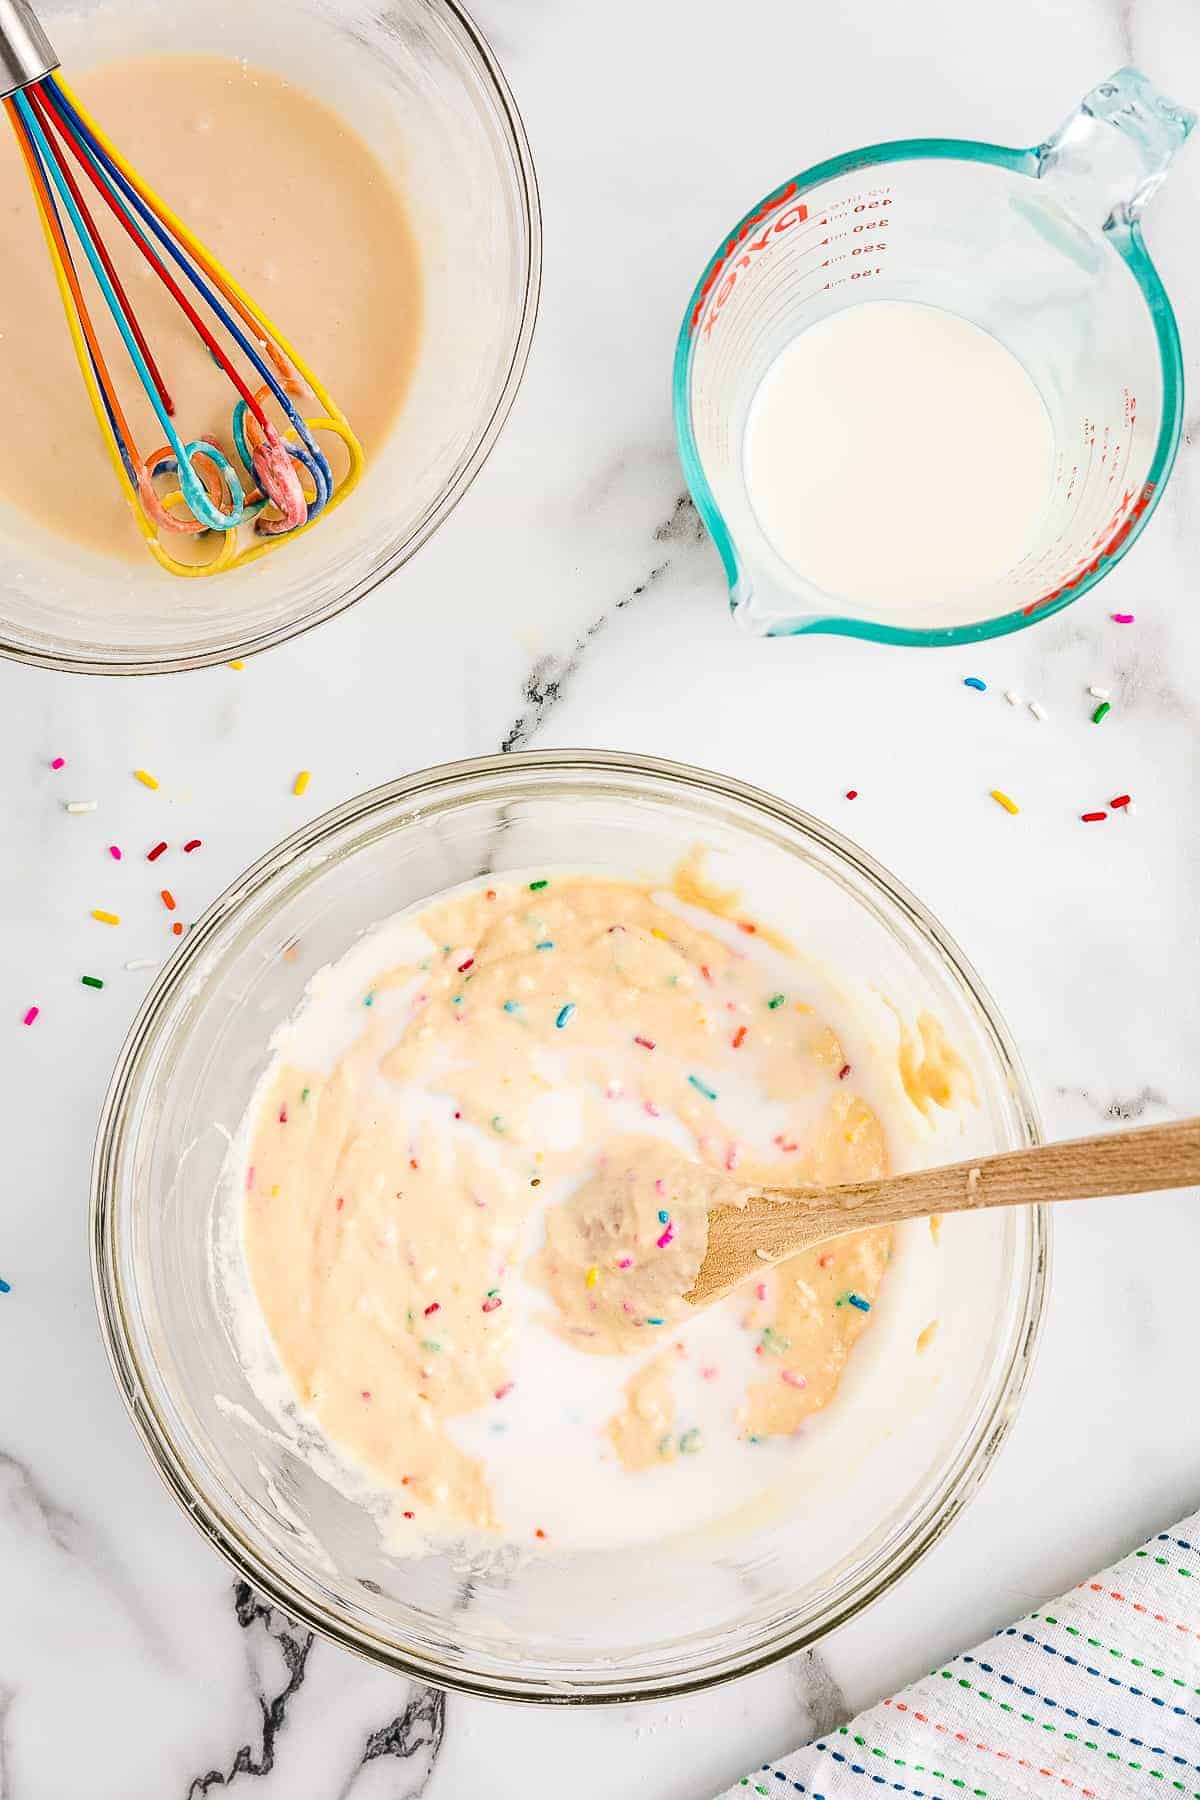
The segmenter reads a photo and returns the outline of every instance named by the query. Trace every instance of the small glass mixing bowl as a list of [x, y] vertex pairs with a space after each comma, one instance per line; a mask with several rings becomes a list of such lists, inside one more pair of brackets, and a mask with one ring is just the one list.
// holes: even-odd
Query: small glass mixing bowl
[[[114, 1072], [95, 1151], [91, 1224], [95, 1282], [104, 1336], [120, 1389], [159, 1472], [201, 1530], [255, 1588], [314, 1629], [384, 1665], [444, 1686], [509, 1699], [577, 1704], [676, 1694], [750, 1671], [808, 1644], [883, 1593], [935, 1542], [982, 1479], [1009, 1427], [1029, 1370], [1047, 1283], [1047, 1223], [1037, 1210], [947, 1219], [935, 1253], [924, 1221], [918, 1254], [937, 1270], [915, 1325], [941, 1318], [927, 1355], [889, 1353], [888, 1283], [828, 1418], [838, 1433], [799, 1453], [802, 1483], [742, 1529], [640, 1547], [470, 1559], [435, 1552], [409, 1561], [389, 1554], [371, 1513], [331, 1480], [310, 1428], [289, 1429], [247, 1378], [217, 1253], [241, 1207], [226, 1178], [228, 1146], [267, 1059], [270, 1033], [292, 1014], [310, 978], [382, 917], [465, 881], [553, 864], [660, 879], [703, 845], [714, 884], [736, 887], [755, 916], [787, 928], [833, 973], [875, 1044], [895, 1047], [899, 1020], [935, 1014], [973, 1073], [979, 1105], [928, 1127], [914, 1114], [923, 1161], [1030, 1145], [1040, 1134], [1027, 1080], [995, 1007], [957, 948], [925, 909], [862, 851], [814, 818], [757, 789], [685, 766], [605, 752], [555, 751], [460, 762], [379, 787], [312, 822], [260, 860], [211, 907], [174, 953], [142, 1007]], [[890, 1282], [900, 1282], [907, 1250], [901, 1241]]]
[[541, 230], [536, 178], [523, 124], [499, 67], [469, 15], [451, 0], [262, 0], [252, 8], [221, 0], [197, 8], [182, 0], [154, 0], [139, 9], [111, 0], [80, 8], [78, 0], [39, 0], [39, 11], [69, 80], [91, 65], [143, 54], [204, 54], [243, 58], [306, 89], [351, 122], [383, 166], [397, 176], [421, 254], [424, 320], [416, 367], [389, 438], [370, 459], [360, 490], [305, 538], [226, 576], [185, 581], [163, 572], [146, 553], [128, 562], [75, 549], [0, 501], [6, 555], [0, 578], [0, 652], [46, 667], [92, 673], [158, 673], [201, 666], [263, 650], [333, 616], [372, 590], [430, 537], [469, 487], [497, 439], [522, 379], [535, 323], [540, 282]]

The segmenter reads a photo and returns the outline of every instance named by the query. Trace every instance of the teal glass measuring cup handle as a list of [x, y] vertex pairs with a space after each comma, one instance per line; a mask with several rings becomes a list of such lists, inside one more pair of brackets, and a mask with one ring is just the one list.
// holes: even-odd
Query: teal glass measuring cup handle
[[[735, 618], [755, 633], [784, 636], [823, 631], [911, 646], [967, 643], [1021, 629], [1081, 598], [1119, 562], [1146, 526], [1174, 464], [1183, 418], [1182, 358], [1174, 312], [1143, 240], [1140, 216], [1196, 122], [1196, 114], [1164, 97], [1140, 71], [1127, 67], [1093, 89], [1062, 127], [1032, 149], [940, 138], [916, 138], [866, 147], [802, 171], [763, 199], [721, 240], [690, 297], [676, 345], [673, 406], [682, 464], [695, 504], [721, 555]], [[879, 300], [915, 303], [955, 314], [994, 337], [1023, 367], [1046, 410], [1054, 442], [1044, 502], [1020, 552], [1002, 568], [925, 598], [840, 594], [827, 575], [819, 586], [766, 535], [746, 475], [746, 421], [769, 369], [802, 332], [846, 309]], [[938, 531], [937, 489], [921, 499], [930, 535]]]

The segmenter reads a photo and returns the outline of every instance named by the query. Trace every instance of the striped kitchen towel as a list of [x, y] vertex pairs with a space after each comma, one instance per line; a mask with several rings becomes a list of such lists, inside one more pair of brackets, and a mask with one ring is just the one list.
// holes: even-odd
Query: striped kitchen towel
[[770, 1795], [771, 1800], [864, 1800], [872, 1787], [917, 1800], [1017, 1800], [1070, 1793], [1085, 1800], [1151, 1800], [1155, 1794], [1200, 1800], [1200, 1519], [1199, 1512], [1100, 1574], [827, 1736], [742, 1780], [722, 1800]]

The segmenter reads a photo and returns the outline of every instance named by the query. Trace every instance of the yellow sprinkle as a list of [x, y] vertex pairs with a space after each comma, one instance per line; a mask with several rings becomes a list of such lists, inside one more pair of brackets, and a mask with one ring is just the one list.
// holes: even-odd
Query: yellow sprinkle
[[138, 769], [134, 771], [134, 778], [149, 789], [156, 790], [159, 788], [159, 781], [146, 771], [142, 769]]
[[270, 1191], [271, 1197], [277, 1197], [280, 1190], [279, 1184], [274, 1184]]
[[227, 666], [234, 670], [241, 671], [244, 667], [244, 662], [241, 660], [233, 660]]
[[296, 775], [293, 786], [293, 794], [298, 797], [304, 794], [309, 784], [311, 771], [303, 770]]
[[1006, 794], [999, 789], [990, 790], [990, 797], [1000, 805], [1007, 812], [1012, 815], [1018, 814], [1020, 810], [1019, 806]]
[[652, 928], [650, 935], [654, 938], [659, 940], [666, 941], [667, 935], [661, 928]]
[[93, 909], [91, 913], [92, 918], [107, 925], [116, 926], [120, 924], [120, 916], [107, 910]]
[[593, 1288], [597, 1285], [599, 1277], [599, 1271], [597, 1266], [593, 1265], [588, 1269], [585, 1279], [585, 1284], [588, 1289]]

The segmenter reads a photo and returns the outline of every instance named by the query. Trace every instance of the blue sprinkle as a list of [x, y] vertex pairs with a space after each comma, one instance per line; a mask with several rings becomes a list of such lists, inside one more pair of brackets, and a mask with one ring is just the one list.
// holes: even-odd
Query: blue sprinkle
[[871, 1303], [863, 1297], [851, 1291], [847, 1296], [848, 1303], [858, 1309], [864, 1312], [869, 1312], [871, 1309]]
[[555, 946], [553, 940], [543, 940], [535, 945], [536, 951], [546, 951], [553, 950]]
[[369, 1007], [373, 1005], [375, 997], [375, 991], [373, 990], [364, 997], [363, 1006]]
[[11, 1291], [11, 1284], [2, 1278], [0, 1278], [0, 1293], [7, 1293]]
[[986, 692], [987, 685], [984, 681], [976, 677], [969, 677], [964, 679], [964, 685], [980, 692]]
[[503, 1003], [503, 1009], [506, 1013], [513, 1014], [519, 1011], [520, 1003], [514, 1000], [509, 1000]]
[[658, 1214], [658, 1222], [663, 1225], [669, 1223], [670, 1216], [668, 1211], [659, 1209]]
[[556, 1027], [562, 1030], [569, 1022], [577, 1010], [575, 1003], [570, 1002], [563, 1005], [556, 1017]]
[[665, 1319], [660, 1316], [654, 1316], [646, 1318], [646, 1323], [651, 1326], [661, 1326], [665, 1323]]
[[461, 1006], [464, 1002], [464, 996], [460, 994], [453, 997], [453, 1006]]
[[695, 1074], [689, 1074], [686, 1079], [694, 1088], [710, 1101], [715, 1102], [717, 1098], [716, 1092], [703, 1083]]

